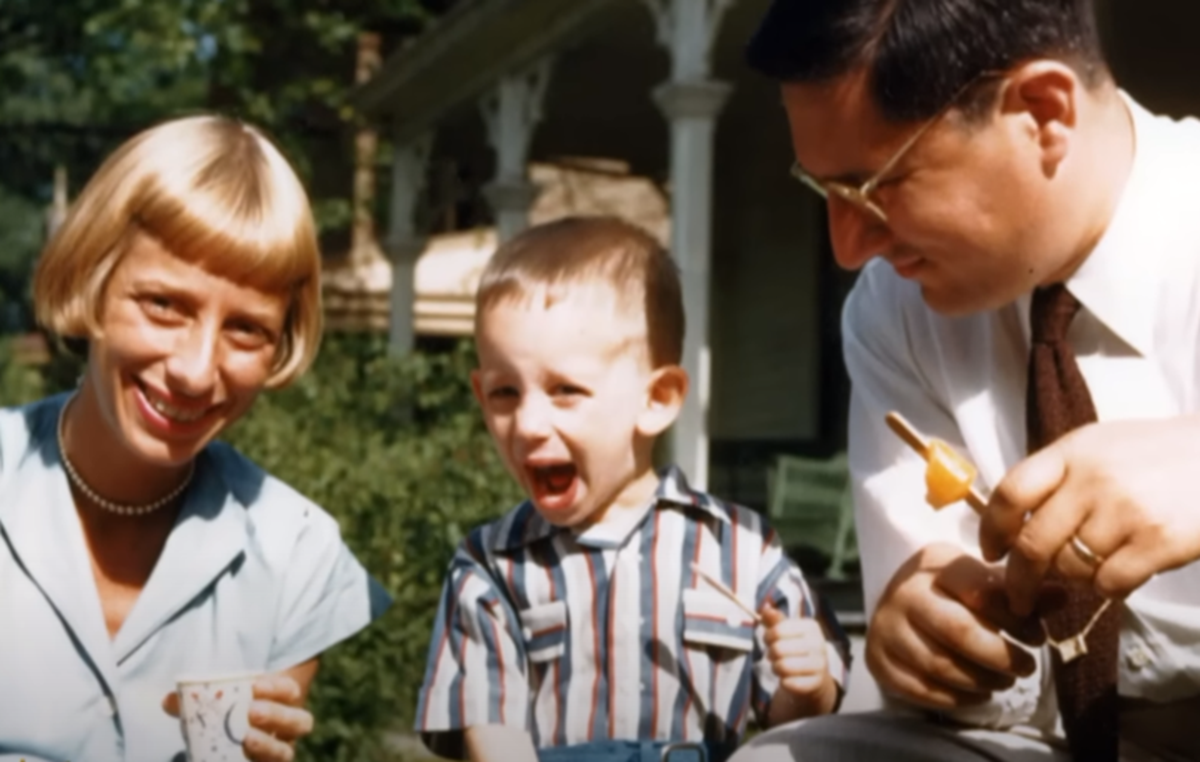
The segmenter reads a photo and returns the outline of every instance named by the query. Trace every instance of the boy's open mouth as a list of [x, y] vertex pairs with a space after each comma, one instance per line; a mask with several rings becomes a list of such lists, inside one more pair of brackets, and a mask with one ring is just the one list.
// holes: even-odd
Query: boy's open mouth
[[535, 466], [527, 466], [534, 500], [540, 508], [550, 511], [559, 510], [569, 507], [574, 501], [578, 480], [578, 472], [576, 466], [570, 463], [560, 463], [551, 465]]

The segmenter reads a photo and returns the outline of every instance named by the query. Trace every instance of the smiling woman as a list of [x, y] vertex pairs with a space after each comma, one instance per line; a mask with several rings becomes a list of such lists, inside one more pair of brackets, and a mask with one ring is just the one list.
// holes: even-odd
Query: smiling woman
[[61, 335], [86, 337], [100, 327], [103, 292], [117, 265], [139, 235], [150, 236], [175, 257], [240, 284], [288, 298], [288, 324], [273, 365], [273, 385], [282, 385], [308, 367], [316, 353], [320, 335], [319, 273], [320, 259], [306, 193], [283, 156], [256, 130], [238, 122], [214, 117], [198, 117], [174, 122], [139, 134], [118, 149], [104, 164], [75, 203], [70, 216], [42, 256], [34, 287], [39, 320]]
[[22, 629], [5, 638], [0, 664], [6, 690], [0, 698], [0, 756], [101, 760], [181, 759], [185, 751], [173, 695], [177, 675], [259, 671], [244, 749], [251, 760], [290, 760], [293, 741], [311, 731], [314, 719], [302, 708], [321, 651], [365, 627], [389, 602], [342, 542], [336, 523], [322, 510], [214, 438], [249, 410], [260, 391], [289, 383], [312, 363], [320, 339], [319, 256], [307, 195], [286, 160], [258, 130], [232, 120], [203, 116], [172, 121], [135, 136], [112, 155], [89, 183], [39, 261], [33, 290], [39, 320], [53, 332], [86, 341], [88, 365], [76, 392], [0, 413], [0, 602]]

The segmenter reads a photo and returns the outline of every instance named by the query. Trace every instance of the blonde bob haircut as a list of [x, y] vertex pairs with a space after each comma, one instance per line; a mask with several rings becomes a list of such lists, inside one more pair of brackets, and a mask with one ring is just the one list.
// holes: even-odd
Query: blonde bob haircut
[[194, 116], [166, 122], [134, 136], [109, 156], [79, 195], [64, 221], [41, 255], [34, 277], [33, 294], [38, 321], [56, 335], [89, 339], [100, 335], [104, 293], [111, 274], [137, 234], [149, 235], [174, 255], [229, 280], [270, 293], [284, 293], [291, 296], [284, 330], [267, 387], [284, 386], [303, 372], [315, 358], [321, 337], [320, 256], [309, 200], [298, 178], [279, 150], [258, 129], [222, 116]]

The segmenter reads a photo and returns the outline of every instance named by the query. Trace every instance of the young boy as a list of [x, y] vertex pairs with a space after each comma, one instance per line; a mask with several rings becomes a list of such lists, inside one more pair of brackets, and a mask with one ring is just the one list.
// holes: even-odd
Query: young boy
[[[655, 441], [676, 419], [689, 385], [680, 365], [685, 321], [678, 272], [664, 249], [646, 233], [614, 218], [569, 218], [527, 230], [497, 251], [483, 274], [475, 303], [479, 364], [471, 380], [494, 440], [508, 468], [530, 498], [501, 518], [471, 532], [451, 562], [436, 620], [415, 724], [435, 753], [481, 761], [543, 760], [614, 762], [657, 760], [670, 743], [689, 742], [688, 755], [721, 762], [733, 752], [752, 711], [761, 726], [835, 711], [848, 660], [848, 643], [834, 620], [819, 621], [813, 595], [759, 515], [690, 488], [677, 467], [656, 473], [651, 460]], [[761, 625], [697, 574], [693, 563], [729, 587], [761, 616]]]

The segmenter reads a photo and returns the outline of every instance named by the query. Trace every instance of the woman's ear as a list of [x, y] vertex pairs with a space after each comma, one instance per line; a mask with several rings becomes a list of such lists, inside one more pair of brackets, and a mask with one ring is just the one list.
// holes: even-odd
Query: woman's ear
[[637, 431], [645, 437], [655, 437], [661, 434], [673, 424], [680, 412], [689, 387], [689, 378], [687, 372], [679, 365], [667, 365], [654, 370], [647, 385], [645, 406], [637, 420]]
[[1074, 70], [1062, 62], [1050, 60], [1035, 60], [1017, 68], [1010, 76], [1004, 99], [1004, 110], [1028, 115], [1032, 135], [1037, 142], [1044, 172], [1052, 177], [1069, 152], [1071, 140], [1077, 126], [1080, 90], [1085, 87]]

